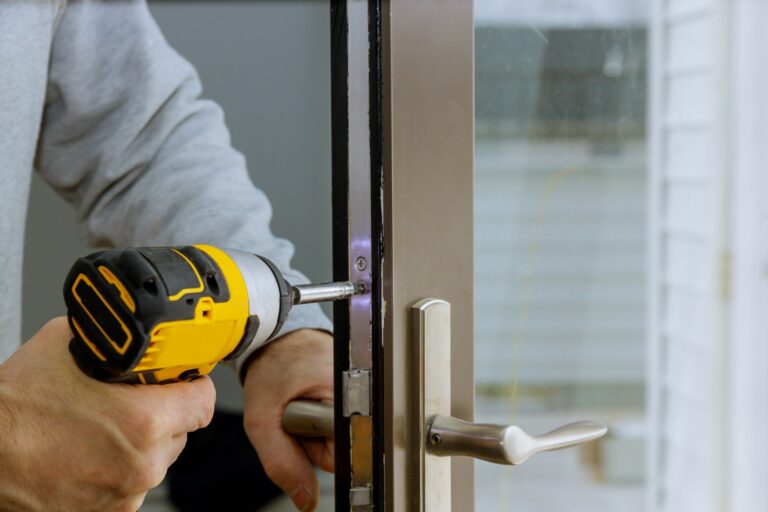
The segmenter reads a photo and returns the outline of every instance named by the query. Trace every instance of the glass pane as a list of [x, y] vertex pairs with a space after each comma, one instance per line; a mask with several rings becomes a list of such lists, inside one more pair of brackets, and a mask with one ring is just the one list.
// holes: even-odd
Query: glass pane
[[644, 387], [646, 119], [647, 4], [633, 0], [531, 0], [519, 3], [506, 0], [475, 0], [476, 21], [475, 330], [478, 421], [518, 424], [530, 433], [541, 433], [574, 420], [593, 419], [608, 423], [610, 436], [580, 448], [539, 455], [519, 467], [476, 464], [477, 510], [597, 511], [630, 512], [643, 510], [644, 480]]

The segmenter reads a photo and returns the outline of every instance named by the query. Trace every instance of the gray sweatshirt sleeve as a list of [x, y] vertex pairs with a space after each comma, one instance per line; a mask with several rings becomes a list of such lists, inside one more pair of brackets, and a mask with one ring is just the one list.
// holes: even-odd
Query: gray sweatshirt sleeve
[[[271, 207], [265, 195], [250, 182], [243, 156], [232, 148], [221, 109], [213, 102], [200, 99], [201, 86], [195, 69], [168, 45], [143, 1], [97, 2], [81, 1], [68, 4], [57, 28], [51, 53], [47, 97], [36, 162], [37, 172], [75, 207], [81, 228], [90, 243], [101, 246], [210, 244], [250, 251], [270, 258], [293, 284], [307, 282], [304, 276], [289, 266], [294, 247], [287, 241], [274, 236], [270, 230]], [[305, 328], [331, 329], [330, 322], [315, 304], [294, 308], [281, 332]]]

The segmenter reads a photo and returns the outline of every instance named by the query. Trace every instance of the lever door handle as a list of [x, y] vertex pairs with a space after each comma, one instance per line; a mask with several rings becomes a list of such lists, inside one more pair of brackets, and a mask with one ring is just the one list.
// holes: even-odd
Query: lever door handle
[[562, 426], [542, 435], [537, 436], [529, 434], [519, 427], [514, 425], [509, 426], [489, 424], [481, 424], [464, 421], [450, 416], [436, 415], [429, 420], [427, 430], [427, 451], [438, 456], [467, 456], [499, 464], [514, 465], [521, 464], [536, 453], [571, 447], [600, 438], [607, 433], [607, 427], [601, 423], [590, 421], [579, 421]]
[[[520, 464], [536, 453], [570, 447], [600, 438], [607, 433], [607, 427], [600, 422], [584, 421], [567, 424], [540, 436], [530, 435], [519, 427], [489, 424], [478, 424], [443, 415], [435, 415], [428, 420], [425, 444], [428, 452], [437, 456], [467, 456], [499, 464], [514, 465]], [[286, 408], [283, 419], [283, 427], [286, 432], [298, 437], [325, 437], [333, 435], [333, 406], [315, 401], [300, 400], [289, 403]]]

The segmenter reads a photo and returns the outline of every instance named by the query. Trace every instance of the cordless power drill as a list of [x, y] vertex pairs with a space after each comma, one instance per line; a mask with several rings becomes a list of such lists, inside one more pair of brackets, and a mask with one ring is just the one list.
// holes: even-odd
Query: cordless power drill
[[76, 261], [65, 280], [64, 295], [70, 326], [74, 335], [68, 347], [79, 367], [89, 375], [102, 381], [152, 384], [189, 380], [210, 372], [219, 361], [232, 360], [266, 343], [278, 333], [293, 305], [343, 299], [365, 292], [365, 285], [345, 282], [293, 286], [286, 281], [276, 266], [267, 259], [248, 252], [203, 245], [192, 246], [112, 249], [94, 253]]

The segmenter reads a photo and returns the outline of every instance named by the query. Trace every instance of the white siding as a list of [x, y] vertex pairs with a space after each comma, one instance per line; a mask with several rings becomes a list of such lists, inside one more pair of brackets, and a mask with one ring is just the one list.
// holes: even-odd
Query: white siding
[[729, 410], [726, 411], [732, 422], [726, 436], [729, 441], [731, 484], [727, 510], [735, 512], [768, 511], [768, 364], [768, 173], [765, 165], [768, 118], [768, 74], [765, 58], [768, 47], [768, 33], [765, 29], [768, 18], [768, 2], [753, 0], [739, 3], [734, 18], [734, 165], [735, 183], [733, 188], [734, 222], [733, 248], [734, 256], [732, 338]]
[[728, 205], [727, 133], [728, 113], [722, 100], [728, 96], [723, 87], [728, 78], [726, 60], [726, 2], [714, 0], [658, 0], [654, 3], [651, 68], [651, 213], [651, 294], [650, 364], [654, 370], [650, 387], [656, 441], [652, 443], [650, 511], [691, 512], [725, 511], [724, 448], [722, 441], [724, 402], [726, 296], [724, 266], [728, 252], [726, 216]]
[[643, 343], [645, 300], [644, 294], [645, 152], [642, 141], [626, 145], [621, 152], [596, 155], [591, 144], [580, 139], [571, 142], [479, 140], [476, 153], [475, 208], [476, 363], [478, 384], [504, 384], [514, 379], [523, 384], [584, 384], [641, 383], [644, 377]]
[[768, 74], [766, 70], [768, 3], [761, 0], [657, 0], [654, 5], [651, 69], [652, 73], [651, 229], [650, 360], [653, 375], [649, 394], [654, 415], [649, 510], [656, 512], [760, 512], [768, 510], [768, 290], [768, 173], [764, 170], [768, 140]]

